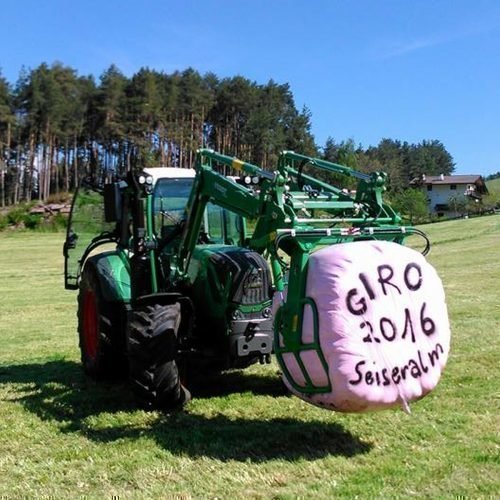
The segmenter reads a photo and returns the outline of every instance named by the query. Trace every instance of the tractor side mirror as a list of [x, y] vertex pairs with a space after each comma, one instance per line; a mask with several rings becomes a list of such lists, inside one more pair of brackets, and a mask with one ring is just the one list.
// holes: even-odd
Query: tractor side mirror
[[120, 220], [120, 217], [122, 205], [122, 192], [123, 182], [112, 182], [104, 185], [104, 212], [105, 222], [111, 223]]
[[63, 249], [63, 253], [64, 257], [68, 258], [68, 251], [72, 249], [75, 249], [77, 244], [78, 239], [78, 235], [75, 233], [70, 229], [67, 235], [66, 241], [64, 242]]

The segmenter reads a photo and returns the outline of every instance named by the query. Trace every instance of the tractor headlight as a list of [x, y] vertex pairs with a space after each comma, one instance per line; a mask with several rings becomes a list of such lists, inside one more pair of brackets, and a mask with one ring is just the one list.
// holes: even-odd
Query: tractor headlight
[[151, 185], [153, 184], [153, 177], [150, 175], [148, 175], [145, 180], [146, 184]]
[[142, 175], [141, 174], [138, 178], [138, 183], [142, 185], [146, 183], [146, 176]]
[[262, 313], [262, 316], [265, 318], [270, 318], [272, 314], [272, 312], [271, 308], [265, 308]]

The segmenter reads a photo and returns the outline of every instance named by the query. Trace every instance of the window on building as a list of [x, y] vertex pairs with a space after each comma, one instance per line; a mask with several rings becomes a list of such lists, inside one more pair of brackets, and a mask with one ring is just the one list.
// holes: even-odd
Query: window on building
[[450, 190], [456, 190], [457, 188], [456, 184], [450, 184]]
[[428, 184], [427, 187], [427, 191], [432, 191], [432, 186], [433, 188], [432, 184]]

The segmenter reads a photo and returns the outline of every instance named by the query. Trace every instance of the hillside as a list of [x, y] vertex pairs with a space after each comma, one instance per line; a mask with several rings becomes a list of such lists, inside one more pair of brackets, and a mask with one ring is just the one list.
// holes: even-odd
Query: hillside
[[500, 199], [500, 178], [490, 180], [486, 182], [487, 187], [490, 194], [490, 196], [495, 196]]

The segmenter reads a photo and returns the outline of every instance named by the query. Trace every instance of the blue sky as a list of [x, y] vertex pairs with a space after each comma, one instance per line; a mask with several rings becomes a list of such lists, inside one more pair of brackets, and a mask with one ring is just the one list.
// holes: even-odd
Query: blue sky
[[129, 77], [143, 65], [166, 73], [192, 67], [203, 73], [211, 71], [221, 77], [241, 75], [263, 84], [270, 79], [290, 85], [298, 107], [307, 106], [312, 114], [312, 130], [319, 145], [324, 145], [327, 136], [340, 140], [351, 138], [364, 146], [375, 145], [385, 137], [411, 142], [432, 139], [441, 140], [456, 161], [456, 173], [478, 173], [486, 175], [500, 170], [500, 0], [145, 0], [141, 1], [113, 0], [25, 0], [2, 2], [0, 37], [0, 69], [9, 82], [15, 83], [22, 65], [32, 69], [41, 63], [59, 61], [74, 68], [82, 75], [92, 74], [97, 78], [113, 62]]

